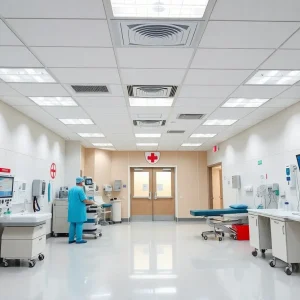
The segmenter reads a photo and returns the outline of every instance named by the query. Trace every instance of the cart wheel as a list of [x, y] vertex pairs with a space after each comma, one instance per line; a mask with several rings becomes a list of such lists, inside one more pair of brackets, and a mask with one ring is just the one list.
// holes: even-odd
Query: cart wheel
[[34, 260], [30, 260], [32, 261], [29, 261], [29, 268], [33, 268], [35, 266], [36, 262]]
[[43, 261], [45, 257], [44, 256], [43, 254], [39, 254], [38, 259], [40, 260], [38, 261]]
[[8, 267], [9, 266], [8, 261], [4, 260], [2, 264], [3, 264], [3, 267]]
[[101, 234], [100, 232], [99, 237], [102, 237], [102, 233]]
[[274, 260], [270, 260], [269, 264], [273, 269], [276, 265], [276, 264]]
[[52, 234], [55, 236], [53, 237], [58, 237], [58, 234], [56, 233]]
[[253, 250], [255, 251], [252, 251], [252, 255], [255, 257], [256, 257], [258, 253], [257, 254], [257, 250]]
[[219, 237], [219, 241], [222, 241], [222, 237]]
[[95, 234], [94, 239], [97, 239], [99, 237], [96, 235]]
[[203, 235], [204, 240], [207, 240], [209, 238], [207, 236]]
[[235, 234], [233, 237], [234, 240], [237, 240], [237, 236]]
[[222, 233], [222, 237], [225, 237], [225, 233], [223, 231]]
[[296, 273], [297, 272], [299, 271], [299, 264], [295, 263], [293, 264], [292, 265], [292, 271]]
[[291, 275], [292, 273], [292, 269], [291, 271], [290, 267], [286, 267], [284, 271], [287, 275]]
[[267, 249], [261, 249], [261, 253], [264, 254], [265, 254], [266, 250]]

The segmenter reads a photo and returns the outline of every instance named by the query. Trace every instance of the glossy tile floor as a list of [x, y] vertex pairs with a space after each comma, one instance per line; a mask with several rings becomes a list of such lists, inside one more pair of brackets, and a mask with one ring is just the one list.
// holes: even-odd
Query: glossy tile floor
[[169, 223], [133, 223], [103, 227], [103, 237], [97, 240], [89, 240], [88, 244], [82, 245], [68, 245], [66, 238], [53, 238], [48, 240], [45, 261], [37, 263], [33, 269], [29, 269], [23, 262], [20, 266], [14, 266], [7, 268], [0, 268], [0, 300], [7, 300], [130, 300], [141, 299], [145, 300], [162, 299], [171, 300], [175, 299], [210, 300], [220, 299], [225, 300], [286, 300], [299, 299], [300, 291], [300, 274], [294, 274], [288, 277], [283, 271], [283, 264], [277, 268], [273, 269], [268, 265], [269, 254], [266, 259], [252, 257], [249, 242], [240, 242], [227, 239], [222, 242], [212, 239], [205, 242], [200, 236], [201, 231], [206, 229], [206, 225], [190, 223], [181, 224]]

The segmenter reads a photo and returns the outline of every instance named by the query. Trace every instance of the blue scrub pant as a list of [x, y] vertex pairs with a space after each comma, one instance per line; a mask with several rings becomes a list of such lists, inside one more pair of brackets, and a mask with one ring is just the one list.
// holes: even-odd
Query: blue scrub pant
[[74, 241], [75, 239], [75, 232], [76, 234], [76, 242], [80, 241], [82, 240], [83, 232], [83, 223], [70, 223], [69, 232], [69, 241]]

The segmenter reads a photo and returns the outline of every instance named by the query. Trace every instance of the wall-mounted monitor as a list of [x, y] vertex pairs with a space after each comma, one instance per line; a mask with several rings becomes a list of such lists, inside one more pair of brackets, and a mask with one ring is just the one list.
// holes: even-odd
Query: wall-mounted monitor
[[13, 195], [14, 177], [4, 176], [0, 176], [0, 198], [12, 198], [13, 196]]
[[296, 155], [297, 162], [299, 170], [300, 170], [300, 154]]

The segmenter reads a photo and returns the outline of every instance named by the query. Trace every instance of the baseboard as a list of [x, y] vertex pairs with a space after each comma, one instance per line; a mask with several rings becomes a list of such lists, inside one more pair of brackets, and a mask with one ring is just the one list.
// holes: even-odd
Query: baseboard
[[46, 235], [46, 239], [48, 239], [52, 237], [51, 233], [49, 233]]
[[205, 223], [205, 219], [201, 218], [197, 218], [193, 217], [195, 218], [176, 218], [176, 221], [179, 222], [192, 222]]

